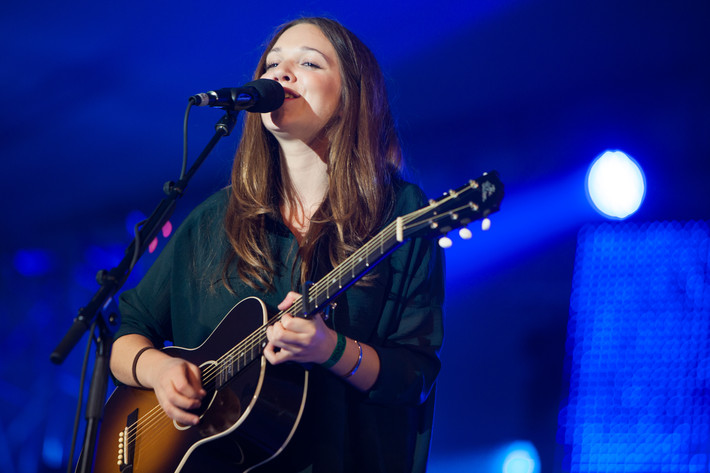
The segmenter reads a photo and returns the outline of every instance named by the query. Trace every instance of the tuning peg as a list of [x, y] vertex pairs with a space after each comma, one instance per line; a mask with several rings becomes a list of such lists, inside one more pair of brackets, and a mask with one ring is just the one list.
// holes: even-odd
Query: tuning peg
[[462, 227], [459, 231], [459, 235], [463, 240], [467, 240], [472, 238], [472, 232], [466, 227]]
[[451, 239], [447, 236], [442, 236], [438, 241], [439, 246], [442, 248], [446, 249], [451, 247], [453, 243]]
[[489, 230], [491, 226], [491, 222], [490, 219], [486, 218], [482, 220], [481, 225], [482, 230], [485, 231]]

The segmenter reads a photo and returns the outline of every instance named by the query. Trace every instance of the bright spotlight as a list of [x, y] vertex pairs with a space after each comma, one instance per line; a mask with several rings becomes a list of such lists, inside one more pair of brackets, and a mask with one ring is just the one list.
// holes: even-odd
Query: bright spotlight
[[539, 456], [537, 450], [531, 442], [527, 441], [518, 441], [510, 444], [506, 449], [501, 471], [504, 473], [535, 473], [539, 472]]
[[621, 220], [629, 216], [638, 210], [645, 196], [645, 178], [642, 170], [636, 161], [621, 151], [607, 151], [595, 159], [588, 171], [586, 184], [587, 194], [591, 202], [597, 211], [608, 218]]

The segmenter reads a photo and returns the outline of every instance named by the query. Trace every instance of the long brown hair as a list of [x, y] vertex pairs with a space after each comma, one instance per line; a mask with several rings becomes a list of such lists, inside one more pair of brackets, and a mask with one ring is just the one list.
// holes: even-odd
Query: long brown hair
[[[388, 103], [383, 75], [373, 54], [356, 36], [336, 21], [325, 18], [300, 18], [283, 25], [269, 42], [254, 73], [255, 80], [264, 74], [266, 57], [280, 36], [292, 26], [305, 23], [317, 26], [334, 47], [340, 63], [341, 83], [341, 113], [325, 126], [328, 142], [327, 171], [329, 175], [329, 186], [325, 199], [311, 219], [311, 223], [299, 249], [303, 263], [300, 272], [301, 282], [305, 281], [311, 269], [311, 262], [320, 241], [326, 241], [331, 264], [335, 266], [366, 241], [384, 223], [393, 199], [392, 180], [398, 176], [403, 166], [400, 145]], [[265, 216], [277, 217], [284, 202], [292, 203], [294, 198], [288, 177], [281, 163], [278, 143], [263, 125], [259, 114], [248, 114], [245, 120], [242, 137], [236, 153], [231, 176], [231, 194], [225, 218], [225, 227], [231, 246], [223, 268], [225, 285], [229, 288], [227, 273], [235, 260], [239, 276], [250, 286], [268, 291], [273, 290], [274, 265], [265, 228]]]

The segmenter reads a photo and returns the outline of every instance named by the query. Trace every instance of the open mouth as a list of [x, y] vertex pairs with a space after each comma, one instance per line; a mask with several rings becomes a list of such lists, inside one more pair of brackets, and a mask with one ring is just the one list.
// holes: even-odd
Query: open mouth
[[294, 92], [288, 89], [284, 88], [284, 91], [285, 99], [292, 99], [299, 98], [300, 96]]

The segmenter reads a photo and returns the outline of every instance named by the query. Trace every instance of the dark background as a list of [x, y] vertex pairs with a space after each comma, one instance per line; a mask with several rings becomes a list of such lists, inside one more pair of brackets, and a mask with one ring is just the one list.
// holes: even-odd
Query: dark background
[[[595, 157], [607, 149], [621, 149], [636, 159], [644, 169], [648, 189], [643, 207], [631, 219], [637, 221], [710, 219], [707, 185], [710, 151], [710, 4], [706, 1], [479, 1], [466, 4], [366, 1], [340, 6], [326, 2], [212, 3], [168, 2], [15, 2], [5, 5], [0, 20], [0, 89], [4, 94], [0, 123], [2, 134], [0, 320], [0, 472], [60, 471], [67, 458], [84, 342], [61, 367], [50, 364], [48, 355], [96, 289], [95, 272], [116, 265], [131, 237], [126, 225], [157, 206], [163, 182], [179, 176], [183, 114], [190, 94], [248, 82], [264, 43], [277, 25], [301, 14], [337, 17], [375, 51], [386, 74], [412, 177], [432, 198], [490, 169], [497, 169], [506, 185], [506, 199], [488, 234], [477, 231], [468, 243], [457, 239], [448, 254], [447, 332], [439, 387], [431, 466], [434, 471], [484, 471], [496, 451], [516, 440], [529, 441], [538, 452], [542, 472], [558, 470], [557, 413], [565, 394], [564, 345], [577, 230], [585, 223], [601, 221], [585, 200], [584, 172]], [[224, 138], [192, 182], [172, 221], [176, 225], [197, 202], [224, 185], [238, 137]], [[193, 159], [212, 135], [220, 111], [199, 108], [190, 114], [190, 155]], [[134, 284], [155, 255], [147, 255], [127, 285]]]

